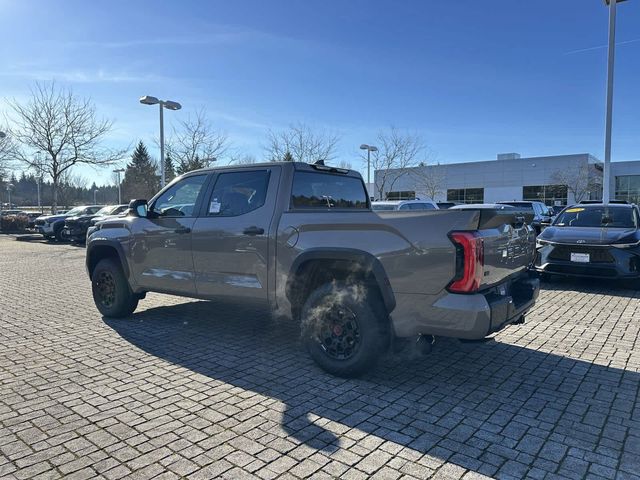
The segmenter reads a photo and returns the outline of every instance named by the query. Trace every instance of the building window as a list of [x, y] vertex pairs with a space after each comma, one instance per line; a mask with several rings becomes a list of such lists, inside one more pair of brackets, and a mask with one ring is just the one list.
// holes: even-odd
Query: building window
[[523, 186], [523, 200], [528, 201], [539, 201], [544, 203], [549, 206], [555, 206], [566, 205], [568, 200], [568, 190], [566, 185], [544, 185], [540, 186]]
[[477, 203], [484, 203], [484, 188], [468, 188], [464, 189], [447, 189], [447, 201], [453, 202], [470, 204]]
[[390, 191], [392, 192], [387, 192], [386, 199], [391, 201], [402, 200], [413, 200], [416, 198], [415, 191]]
[[615, 176], [615, 200], [624, 200], [631, 203], [640, 203], [640, 175], [627, 175], [623, 176]]

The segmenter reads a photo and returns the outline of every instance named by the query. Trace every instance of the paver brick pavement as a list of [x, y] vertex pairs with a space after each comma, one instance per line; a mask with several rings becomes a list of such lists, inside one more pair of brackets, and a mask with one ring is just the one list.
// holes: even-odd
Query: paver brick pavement
[[508, 328], [486, 343], [466, 344], [451, 340], [439, 340], [432, 355], [421, 357], [411, 350], [384, 357], [375, 371], [356, 381], [332, 377], [320, 371], [301, 349], [298, 326], [289, 321], [271, 318], [262, 308], [223, 302], [205, 302], [150, 293], [131, 318], [120, 320], [103, 319], [94, 308], [84, 266], [84, 250], [75, 246], [19, 241], [0, 235], [0, 478], [305, 478], [611, 478], [640, 478], [640, 350], [640, 294], [621, 286], [563, 281], [546, 284], [525, 325]]

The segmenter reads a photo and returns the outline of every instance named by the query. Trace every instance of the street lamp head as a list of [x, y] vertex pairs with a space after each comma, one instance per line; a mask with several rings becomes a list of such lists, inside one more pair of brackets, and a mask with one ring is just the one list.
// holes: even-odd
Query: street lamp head
[[363, 150], [367, 150], [369, 149], [369, 145], [365, 144], [362, 144], [359, 148]]
[[167, 101], [163, 102], [163, 104], [164, 107], [170, 110], [180, 110], [181, 108], [181, 104], [177, 102], [171, 101]]
[[121, 169], [116, 169], [112, 171], [115, 173], [123, 173], [125, 171], [124, 168], [119, 168]]
[[157, 97], [149, 96], [146, 95], [142, 97], [139, 100], [141, 104], [149, 105], [153, 105], [161, 103], [160, 102], [160, 101]]
[[[611, 0], [603, 0], [605, 4], [605, 5], [609, 6], [611, 2]], [[616, 0], [615, 4], [621, 3], [627, 0]]]
[[369, 149], [372, 152], [377, 152], [378, 150], [378, 148], [374, 146], [370, 146]]

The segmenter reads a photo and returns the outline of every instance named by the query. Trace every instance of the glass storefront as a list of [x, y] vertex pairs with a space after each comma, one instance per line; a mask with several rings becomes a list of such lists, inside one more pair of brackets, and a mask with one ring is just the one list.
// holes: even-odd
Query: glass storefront
[[624, 200], [631, 203], [640, 203], [640, 175], [624, 175], [624, 176], [615, 176], [615, 200]]
[[470, 204], [475, 203], [484, 203], [484, 188], [467, 188], [463, 189], [447, 189], [447, 201], [453, 202]]
[[544, 203], [549, 206], [567, 205], [568, 197], [568, 189], [566, 185], [543, 185], [539, 186], [523, 186], [523, 200], [528, 201], [539, 201]]

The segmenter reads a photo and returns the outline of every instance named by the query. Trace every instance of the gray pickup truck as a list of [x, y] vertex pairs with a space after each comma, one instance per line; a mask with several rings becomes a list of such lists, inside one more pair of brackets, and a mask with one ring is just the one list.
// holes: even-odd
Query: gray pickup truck
[[355, 376], [372, 367], [394, 338], [445, 336], [463, 339], [481, 339], [513, 323], [520, 323], [537, 298], [540, 283], [527, 269], [534, 259], [535, 241], [533, 230], [516, 214], [489, 208], [395, 212], [373, 212], [362, 178], [357, 172], [328, 166], [287, 162], [213, 168], [191, 172], [174, 180], [150, 200], [132, 200], [128, 216], [101, 221], [88, 238], [86, 263], [97, 308], [106, 317], [129, 317], [148, 291], [207, 299], [227, 299], [238, 302], [261, 301], [277, 312], [301, 321], [304, 342], [312, 358], [327, 372], [342, 376]]

